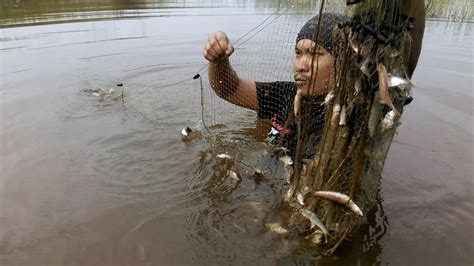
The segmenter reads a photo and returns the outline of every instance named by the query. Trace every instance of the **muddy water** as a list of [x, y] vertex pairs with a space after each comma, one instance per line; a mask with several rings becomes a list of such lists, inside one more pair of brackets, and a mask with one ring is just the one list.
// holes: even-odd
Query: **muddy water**
[[[241, 111], [232, 122], [233, 127], [218, 124], [209, 129], [214, 133], [211, 138], [182, 141], [179, 132], [185, 126], [198, 126], [200, 107], [199, 86], [190, 79], [205, 63], [201, 56], [203, 40], [218, 27], [229, 32], [233, 39], [243, 35], [265, 18], [268, 10], [251, 6], [196, 8], [199, 4], [173, 3], [166, 6], [134, 2], [128, 6], [114, 6], [105, 0], [97, 5], [88, 4], [70, 9], [53, 4], [49, 6], [22, 6], [31, 12], [4, 13], [2, 25], [17, 26], [0, 29], [0, 196], [0, 265], [127, 265], [288, 264], [315, 263], [319, 265], [387, 264], [398, 265], [472, 265], [474, 220], [473, 173], [473, 25], [466, 23], [429, 22], [427, 26], [422, 54], [413, 80], [416, 85], [413, 103], [409, 105], [387, 159], [383, 175], [379, 204], [369, 215], [368, 224], [332, 257], [321, 257], [306, 244], [279, 237], [266, 229], [265, 223], [282, 221], [277, 212], [282, 181], [274, 178], [268, 173], [261, 179], [253, 176], [253, 168], [272, 169], [272, 162], [265, 154], [266, 146], [256, 138], [254, 114]], [[231, 167], [242, 177], [238, 180], [225, 176], [228, 165], [217, 160], [216, 155], [225, 152], [238, 158]]]

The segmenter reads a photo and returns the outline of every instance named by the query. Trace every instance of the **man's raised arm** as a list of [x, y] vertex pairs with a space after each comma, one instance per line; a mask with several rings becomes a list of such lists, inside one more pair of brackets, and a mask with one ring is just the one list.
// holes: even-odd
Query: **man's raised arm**
[[235, 50], [224, 32], [218, 31], [210, 35], [205, 45], [203, 56], [209, 61], [208, 74], [211, 87], [216, 93], [220, 97], [236, 105], [256, 111], [258, 111], [258, 105], [256, 91], [256, 86], [254, 81], [240, 79], [230, 64], [229, 58]]

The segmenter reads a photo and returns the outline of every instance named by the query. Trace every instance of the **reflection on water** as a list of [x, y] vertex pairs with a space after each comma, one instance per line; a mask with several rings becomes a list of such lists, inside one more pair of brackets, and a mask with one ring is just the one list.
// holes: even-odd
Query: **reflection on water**
[[[130, 18], [139, 17], [162, 16], [170, 15], [166, 12], [152, 12], [143, 10], [150, 9], [201, 8], [236, 7], [248, 7], [261, 12], [273, 12], [277, 10], [286, 10], [291, 9], [295, 12], [312, 12], [323, 2], [319, 0], [242, 0], [238, 1], [214, 0], [195, 1], [177, 0], [160, 1], [156, 0], [100, 0], [96, 1], [84, 0], [75, 1], [49, 0], [42, 1], [28, 0], [4, 0], [0, 6], [0, 28], [5, 27], [27, 25], [35, 25], [47, 23], [55, 23], [71, 21], [81, 21], [95, 19]], [[458, 0], [453, 3], [446, 1], [426, 0], [427, 16], [436, 19], [443, 19], [455, 21], [473, 21], [474, 3], [469, 0]], [[325, 11], [345, 12], [345, 1], [330, 1], [325, 4]]]
[[[201, 8], [227, 8], [231, 7], [246, 8], [250, 8], [251, 12], [270, 13], [276, 10], [286, 10], [291, 9], [295, 12], [312, 12], [315, 8], [321, 4], [322, 0], [283, 0], [243, 0], [237, 1], [215, 0], [194, 1], [178, 0], [159, 1], [155, 0], [104, 0], [94, 1], [82, 0], [70, 2], [66, 2], [61, 0], [47, 0], [43, 1], [25, 0], [5, 0], [0, 7], [0, 27], [6, 27], [26, 25], [33, 25], [74, 21], [82, 21], [102, 19], [165, 16], [171, 15], [166, 9]], [[345, 5], [341, 0], [336, 2], [330, 2], [325, 4], [326, 11], [342, 11]], [[217, 13], [208, 13], [205, 15], [225, 15]]]
[[186, 7], [186, 1], [174, 1], [170, 2], [139, 0], [107, 0], [89, 1], [85, 0], [68, 2], [69, 1], [53, 0], [40, 1], [28, 0], [5, 0], [0, 8], [0, 26], [9, 26], [34, 25], [48, 23], [56, 23], [60, 22], [99, 19], [97, 18], [105, 19], [125, 17], [147, 16], [140, 11], [140, 9], [155, 8]]

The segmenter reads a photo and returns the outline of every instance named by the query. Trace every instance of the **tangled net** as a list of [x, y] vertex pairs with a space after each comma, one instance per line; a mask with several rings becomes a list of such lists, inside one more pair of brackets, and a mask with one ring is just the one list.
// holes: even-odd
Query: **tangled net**
[[[311, 221], [311, 228], [316, 228], [309, 237], [322, 248], [327, 254], [331, 254], [347, 236], [351, 234], [361, 222], [362, 213], [358, 207], [366, 210], [375, 204], [379, 181], [385, 159], [405, 104], [411, 100], [410, 94], [411, 84], [407, 68], [412, 40], [409, 33], [414, 19], [404, 16], [394, 0], [391, 7], [386, 1], [368, 1], [360, 5], [351, 19], [333, 30], [332, 37], [336, 60], [335, 68], [336, 74], [324, 103], [326, 111], [325, 122], [320, 141], [315, 150], [313, 158], [304, 165], [301, 152], [296, 153], [294, 171], [286, 199], [296, 209], [301, 211], [294, 213], [292, 218], [300, 223], [307, 219]], [[298, 146], [304, 145], [308, 137], [307, 133], [298, 138]], [[318, 227], [313, 225], [314, 213], [323, 225]], [[295, 105], [300, 104], [295, 100]]]
[[[324, 107], [324, 113], [320, 121], [322, 128], [316, 144], [311, 140], [313, 136], [311, 126], [313, 117], [300, 115], [302, 96], [297, 93], [288, 97], [291, 101], [284, 100], [278, 103], [281, 107], [292, 111], [286, 118], [285, 125], [293, 124], [296, 128], [297, 136], [296, 147], [275, 147], [272, 151], [272, 156], [278, 157], [285, 165], [288, 188], [284, 196], [284, 204], [293, 211], [288, 220], [325, 254], [332, 254], [343, 241], [354, 232], [364, 219], [364, 215], [376, 202], [384, 162], [404, 108], [411, 100], [410, 92], [412, 87], [410, 76], [413, 69], [409, 67], [412, 44], [411, 32], [415, 20], [404, 12], [410, 8], [410, 1], [398, 0], [367, 0], [365, 1], [347, 1], [351, 6], [351, 10], [344, 12], [349, 15], [345, 21], [332, 29], [332, 40], [333, 54], [335, 58], [334, 75], [327, 90], [316, 104]], [[325, 1], [320, 1], [319, 14], [325, 13]], [[233, 102], [246, 107], [244, 98]], [[294, 151], [294, 155], [288, 157], [287, 148]], [[318, 36], [320, 28], [315, 28], [314, 36]], [[311, 156], [307, 156], [307, 149], [312, 149]], [[238, 81], [233, 80], [235, 87]]]

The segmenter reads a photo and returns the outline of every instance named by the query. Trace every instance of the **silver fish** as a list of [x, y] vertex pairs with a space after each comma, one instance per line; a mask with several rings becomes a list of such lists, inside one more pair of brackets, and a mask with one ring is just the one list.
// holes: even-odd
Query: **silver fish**
[[388, 56], [392, 58], [393, 58], [397, 57], [401, 55], [401, 52], [397, 50], [393, 49], [389, 49], [388, 52]]
[[298, 192], [297, 195], [297, 200], [300, 205], [304, 206], [304, 196], [302, 192]]
[[395, 121], [397, 114], [392, 110], [385, 115], [385, 116], [381, 123], [381, 127], [382, 131], [385, 131], [389, 129], [394, 127], [396, 122]]
[[230, 155], [226, 154], [220, 154], [216, 156], [218, 157], [216, 158], [222, 159], [226, 159], [231, 160], [232, 158]]
[[292, 166], [287, 166], [283, 167], [285, 168], [285, 178], [287, 183], [290, 184], [291, 184], [291, 181], [293, 176], [294, 170]]
[[346, 113], [346, 105], [343, 105], [340, 112], [340, 117], [339, 124], [340, 126], [344, 126], [346, 123], [346, 118], [347, 120]]
[[233, 171], [229, 170], [227, 174], [228, 174], [228, 176], [235, 180], [241, 180], [237, 173]]
[[278, 223], [267, 223], [266, 226], [271, 231], [281, 235], [285, 235], [288, 234], [288, 230], [284, 228]]
[[290, 156], [286, 155], [279, 158], [279, 160], [283, 162], [285, 166], [289, 166], [293, 165], [294, 162], [293, 161]]
[[[375, 135], [376, 130], [380, 122], [382, 114], [381, 113], [381, 104], [376, 101], [374, 101], [371, 109], [369, 119], [367, 123], [367, 126], [370, 137], [374, 137]], [[378, 92], [375, 93], [376, 97], [378, 97]]]
[[301, 208], [300, 211], [302, 215], [310, 221], [311, 225], [310, 229], [311, 228], [312, 229], [316, 226], [322, 231], [325, 236], [328, 235], [328, 231], [327, 229], [322, 222], [315, 213], [305, 208]]
[[360, 91], [361, 93], [362, 87], [362, 80], [360, 79], [358, 79], [355, 81], [354, 88], [355, 89], [354, 94], [355, 96], [359, 95]]
[[181, 133], [183, 137], [185, 137], [189, 136], [189, 135], [192, 131], [193, 130], [189, 127], [186, 127], [182, 129]]
[[353, 35], [352, 30], [349, 35], [349, 42], [351, 46], [355, 53], [359, 53], [360, 43], [358, 40], [358, 34], [354, 34]]
[[302, 94], [301, 90], [298, 90], [295, 96], [294, 101], [294, 113], [296, 117], [299, 117], [300, 113], [301, 104]]
[[291, 199], [294, 194], [294, 192], [296, 189], [296, 187], [295, 186], [291, 186], [285, 194], [284, 199], [285, 201], [290, 202]]
[[310, 194], [310, 195], [335, 202], [344, 206], [349, 209], [356, 214], [360, 216], [364, 216], [360, 208], [346, 195], [338, 192], [328, 191], [315, 191]]
[[334, 91], [331, 90], [326, 96], [324, 101], [323, 105], [325, 105], [329, 104], [331, 100], [335, 97], [335, 95]]
[[339, 123], [339, 118], [338, 120], [341, 110], [341, 105], [336, 103], [333, 108], [333, 111], [331, 119], [331, 125], [338, 123]]
[[389, 90], [388, 76], [387, 71], [384, 65], [378, 62], [377, 67], [378, 79], [379, 85], [379, 89], [380, 97], [379, 102], [386, 105], [398, 115], [396, 116], [400, 116], [400, 114], [396, 109], [390, 97]]
[[184, 141], [190, 141], [194, 139], [198, 139], [202, 138], [202, 133], [199, 131], [194, 131], [189, 127], [184, 127], [181, 132], [183, 142]]
[[412, 83], [408, 80], [397, 76], [391, 75], [389, 73], [388, 78], [388, 86], [391, 87], [405, 86], [410, 84]]
[[264, 174], [260, 169], [255, 169], [253, 176], [255, 179], [259, 180], [263, 178]]

